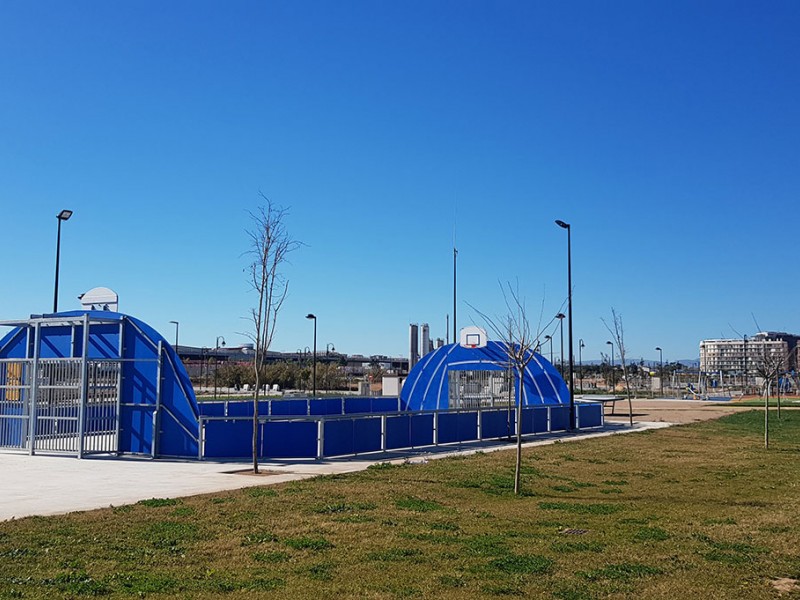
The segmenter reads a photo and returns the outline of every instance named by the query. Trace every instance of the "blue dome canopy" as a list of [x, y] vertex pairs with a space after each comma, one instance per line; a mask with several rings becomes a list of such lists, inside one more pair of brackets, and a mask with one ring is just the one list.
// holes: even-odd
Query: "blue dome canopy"
[[[414, 366], [404, 383], [401, 393], [402, 404], [408, 410], [430, 410], [454, 408], [450, 400], [464, 388], [465, 375], [480, 382], [472, 386], [497, 386], [508, 371], [509, 360], [506, 342], [488, 341], [485, 346], [472, 348], [456, 344], [445, 345], [426, 355]], [[519, 385], [519, 375], [514, 368], [514, 402], [518, 403], [521, 391], [523, 405], [560, 405], [569, 404], [569, 391], [565, 382], [553, 365], [541, 355], [530, 351], [530, 359], [524, 373], [522, 386]], [[495, 383], [485, 377], [481, 379], [477, 372], [486, 372], [497, 371]], [[498, 396], [497, 392], [489, 390], [482, 401]], [[481, 398], [480, 391], [476, 395]]]

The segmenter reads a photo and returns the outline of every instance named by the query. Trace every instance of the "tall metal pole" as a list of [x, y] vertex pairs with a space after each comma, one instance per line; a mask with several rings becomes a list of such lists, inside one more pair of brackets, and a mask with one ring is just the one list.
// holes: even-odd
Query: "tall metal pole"
[[58, 225], [57, 232], [57, 245], [56, 250], [55, 273], [54, 290], [53, 313], [58, 312], [58, 295], [59, 281], [60, 259], [60, 247], [61, 225], [62, 221], [68, 220], [72, 215], [73, 211], [64, 209], [57, 216]]
[[453, 343], [458, 343], [456, 316], [457, 314], [457, 257], [458, 251], [454, 245], [453, 252]]
[[663, 351], [661, 347], [656, 347], [656, 350], [658, 350], [660, 355], [660, 368], [659, 372], [660, 382], [660, 394], [662, 398], [664, 394], [663, 389]]
[[58, 310], [58, 296], [59, 274], [60, 252], [61, 219], [58, 219], [57, 247], [56, 250], [55, 278], [54, 289], [53, 311], [55, 314]]
[[563, 379], [565, 375], [564, 370], [564, 351], [563, 328], [563, 320], [565, 316], [561, 313], [559, 313], [556, 318], [558, 318], [560, 322], [560, 356], [559, 371]]
[[179, 331], [179, 322], [177, 321], [170, 321], [170, 323], [175, 325], [175, 350], [176, 354], [178, 353]]
[[571, 224], [557, 219], [556, 224], [560, 227], [567, 230], [568, 238], [568, 311], [569, 325], [568, 329], [569, 345], [569, 373], [570, 403], [570, 428], [574, 429], [576, 425], [576, 418], [574, 398], [574, 374], [573, 331], [573, 318], [572, 295], [571, 272]]
[[582, 350], [585, 346], [584, 342], [581, 338], [579, 341], [579, 367], [580, 389], [580, 393], [583, 394], [583, 383], [582, 360]]
[[313, 344], [312, 367], [312, 398], [316, 396], [316, 366], [317, 332], [317, 318], [314, 314], [310, 313], [305, 317], [308, 319], [312, 319], [314, 322]]

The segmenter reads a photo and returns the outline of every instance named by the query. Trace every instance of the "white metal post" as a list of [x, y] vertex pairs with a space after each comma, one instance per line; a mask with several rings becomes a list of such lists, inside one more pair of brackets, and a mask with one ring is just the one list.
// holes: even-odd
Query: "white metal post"
[[157, 457], [160, 423], [162, 386], [162, 373], [163, 351], [163, 342], [159, 339], [157, 351], [158, 355], [157, 366], [156, 399], [156, 403], [152, 421], [153, 436], [151, 448], [152, 459]]
[[78, 418], [78, 427], [77, 454], [78, 458], [83, 458], [84, 448], [84, 437], [86, 410], [88, 399], [88, 358], [89, 336], [89, 316], [87, 312], [83, 319], [83, 341], [81, 355], [81, 393]]
[[41, 341], [41, 325], [38, 321], [34, 326], [34, 334], [33, 361], [31, 371], [31, 380], [29, 388], [28, 411], [29, 409], [28, 422], [28, 434], [29, 454], [33, 455], [35, 452], [35, 445], [37, 422], [37, 404], [38, 390], [40, 349]]

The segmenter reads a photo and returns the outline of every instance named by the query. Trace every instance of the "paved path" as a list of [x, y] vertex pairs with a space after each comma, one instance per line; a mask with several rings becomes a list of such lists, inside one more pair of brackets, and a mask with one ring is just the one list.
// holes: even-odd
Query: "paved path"
[[[302, 479], [325, 474], [343, 473], [361, 470], [376, 462], [421, 462], [458, 453], [485, 452], [512, 448], [513, 444], [493, 442], [444, 446], [420, 452], [381, 454], [345, 459], [321, 460], [266, 461], [260, 464], [268, 474], [256, 476], [241, 473], [249, 468], [247, 463], [237, 462], [174, 461], [131, 458], [88, 458], [81, 460], [72, 457], [14, 454], [0, 454], [0, 521], [34, 515], [50, 515], [134, 503], [143, 499], [187, 496]], [[667, 423], [642, 423], [631, 428], [618, 424], [609, 423], [603, 428], [576, 435], [562, 433], [537, 435], [526, 443], [526, 447], [612, 435], [668, 426]]]

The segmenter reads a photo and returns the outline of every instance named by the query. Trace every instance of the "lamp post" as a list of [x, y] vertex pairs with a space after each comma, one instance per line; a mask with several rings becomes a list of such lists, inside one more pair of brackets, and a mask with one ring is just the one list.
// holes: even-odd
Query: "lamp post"
[[615, 390], [615, 384], [614, 361], [614, 344], [610, 341], [605, 342], [611, 346], [611, 368], [612, 388], [611, 387], [612, 394]]
[[560, 361], [559, 368], [562, 378], [564, 377], [564, 364], [563, 357], [564, 351], [563, 328], [563, 320], [566, 316], [562, 313], [558, 313], [556, 316], [560, 323]]
[[548, 335], [545, 335], [545, 341], [549, 341], [550, 343], [550, 359], [551, 365], [553, 362], [553, 355], [552, 340], [552, 336]]
[[218, 377], [217, 375], [219, 358], [218, 360], [218, 353], [220, 346], [220, 340], [222, 340], [221, 346], [224, 347], [226, 344], [225, 340], [223, 336], [217, 336], [215, 344], [215, 358], [214, 381], [214, 399], [217, 400], [217, 386]]
[[60, 247], [61, 227], [62, 221], [67, 221], [72, 216], [73, 211], [65, 209], [60, 212], [57, 216], [58, 223], [56, 255], [55, 270], [54, 297], [53, 308], [54, 313], [58, 312], [58, 293], [59, 279], [60, 257]]
[[748, 367], [747, 344], [748, 336], [743, 334], [743, 396], [747, 394], [748, 374]]
[[305, 317], [314, 321], [313, 347], [312, 364], [312, 398], [316, 396], [316, 358], [317, 336], [317, 318], [314, 314], [310, 313]]
[[175, 349], [176, 355], [178, 352], [179, 330], [179, 322], [177, 321], [170, 321], [170, 323], [175, 325]]
[[655, 350], [659, 351], [660, 359], [660, 367], [659, 371], [660, 385], [660, 394], [662, 398], [664, 394], [663, 387], [663, 351], [661, 347], [656, 347]]
[[555, 223], [560, 227], [567, 230], [568, 244], [568, 314], [569, 318], [568, 335], [569, 341], [568, 345], [569, 355], [569, 378], [570, 400], [570, 428], [574, 430], [576, 423], [576, 418], [574, 398], [574, 377], [573, 373], [574, 367], [573, 338], [573, 313], [571, 273], [571, 224], [556, 219]]
[[582, 350], [585, 346], [584, 342], [581, 338], [579, 341], [579, 366], [580, 388], [580, 393], [583, 394], [583, 385], [582, 362]]

